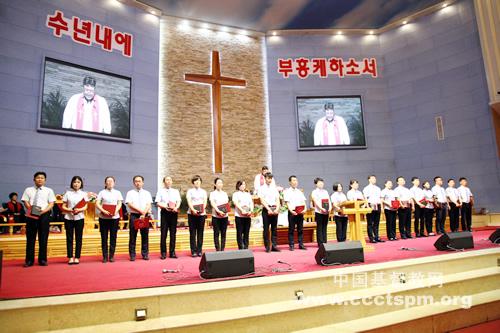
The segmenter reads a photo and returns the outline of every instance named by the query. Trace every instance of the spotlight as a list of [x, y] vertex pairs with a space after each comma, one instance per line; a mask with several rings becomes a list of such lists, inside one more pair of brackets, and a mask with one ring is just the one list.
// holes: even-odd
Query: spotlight
[[229, 29], [227, 28], [229, 27], [223, 26], [220, 28], [220, 31], [224, 32], [228, 32]]
[[443, 2], [442, 8], [444, 8], [448, 6], [449, 5], [445, 2], [444, 4]]
[[337, 31], [337, 35], [342, 35], [343, 32], [341, 31]]
[[373, 29], [372, 31], [371, 29], [369, 32], [370, 35], [373, 35], [374, 33]]
[[272, 33], [273, 36], [276, 36], [277, 34], [276, 30], [275, 32], [274, 30]]
[[204, 23], [200, 26], [204, 29], [208, 29], [209, 27], [210, 26], [206, 23]]
[[247, 36], [248, 35], [248, 31], [244, 30], [241, 30], [239, 33], [242, 35]]
[[405, 25], [409, 22], [406, 20], [405, 20], [401, 23], [404, 25]]

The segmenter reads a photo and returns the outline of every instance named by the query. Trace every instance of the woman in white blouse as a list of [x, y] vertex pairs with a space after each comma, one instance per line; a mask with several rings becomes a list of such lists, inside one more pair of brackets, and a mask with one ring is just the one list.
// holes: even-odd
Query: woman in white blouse
[[343, 213], [342, 206], [343, 202], [347, 201], [347, 197], [343, 192], [343, 186], [339, 183], [335, 183], [333, 186], [333, 192], [331, 196], [331, 200], [334, 211], [334, 219], [336, 226], [336, 236], [338, 242], [342, 242], [346, 241], [346, 237], [348, 221], [348, 216]]
[[329, 217], [329, 213], [332, 207], [329, 196], [328, 191], [324, 189], [324, 180], [318, 177], [314, 179], [314, 183], [316, 187], [311, 194], [311, 199], [315, 212], [316, 231], [318, 247], [323, 243], [327, 243], [327, 229]]
[[[101, 243], [103, 259], [103, 263], [110, 262], [114, 262], [114, 256], [116, 245], [117, 234], [120, 217], [120, 211], [123, 200], [122, 193], [114, 188], [115, 184], [115, 179], [111, 176], [107, 176], [105, 179], [105, 188], [99, 192], [96, 202], [96, 206], [100, 212], [99, 217], [99, 227], [101, 235]], [[108, 232], [110, 237], [109, 246], [109, 251], [108, 248]]]
[[214, 191], [211, 192], [209, 198], [212, 209], [212, 223], [214, 234], [214, 244], [217, 251], [224, 251], [226, 239], [226, 234], [228, 222], [229, 203], [229, 199], [227, 193], [223, 189], [223, 180], [220, 178], [215, 178], [214, 183]]
[[[75, 264], [79, 264], [82, 245], [82, 239], [84, 224], [84, 213], [87, 208], [87, 193], [83, 191], [83, 179], [79, 176], [74, 176], [71, 181], [69, 190], [64, 194], [62, 207], [64, 214], [64, 221], [66, 232], [66, 241], [68, 264], [72, 265]], [[73, 255], [73, 236], [75, 239], [75, 251]]]
[[236, 184], [236, 189], [237, 191], [233, 194], [232, 199], [235, 209], [236, 236], [237, 238], [238, 249], [248, 249], [249, 243], [249, 232], [251, 224], [251, 215], [254, 208], [253, 200], [250, 194], [246, 190], [246, 182], [242, 180], [238, 180]]
[[188, 212], [188, 221], [190, 237], [190, 241], [191, 257], [201, 257], [202, 253], [203, 239], [206, 215], [207, 195], [206, 191], [201, 188], [202, 180], [199, 175], [195, 175], [191, 180], [193, 187], [187, 191], [186, 195], [187, 201], [189, 207]]
[[348, 201], [349, 200], [350, 201], [365, 200], [365, 199], [362, 192], [360, 191], [359, 190], [359, 182], [355, 179], [351, 179], [350, 182], [350, 188], [346, 195]]

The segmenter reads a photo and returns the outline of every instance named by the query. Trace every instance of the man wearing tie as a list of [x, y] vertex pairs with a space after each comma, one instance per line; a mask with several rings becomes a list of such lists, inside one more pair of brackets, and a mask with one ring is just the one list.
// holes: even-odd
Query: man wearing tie
[[22, 200], [27, 210], [26, 221], [26, 255], [24, 267], [28, 267], [33, 266], [34, 262], [36, 236], [38, 232], [39, 245], [38, 262], [40, 266], [47, 266], [47, 246], [49, 231], [49, 223], [50, 213], [56, 200], [53, 190], [45, 186], [46, 180], [46, 172], [39, 171], [34, 174], [34, 182], [35, 186], [26, 188], [22, 196]]
[[[129, 191], [126, 196], [125, 202], [128, 206], [130, 213], [129, 238], [129, 249], [130, 261], [135, 261], [136, 257], [136, 245], [137, 231], [134, 226], [134, 221], [139, 218], [144, 218], [150, 214], [152, 199], [150, 192], [143, 189], [144, 179], [141, 175], [133, 176], [133, 181], [135, 189]], [[141, 255], [144, 260], [149, 260], [149, 246], [148, 241], [149, 231], [149, 227], [140, 229], [141, 239]]]

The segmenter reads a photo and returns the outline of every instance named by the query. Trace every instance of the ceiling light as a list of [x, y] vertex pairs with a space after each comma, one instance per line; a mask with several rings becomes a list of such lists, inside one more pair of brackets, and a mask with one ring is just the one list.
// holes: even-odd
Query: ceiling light
[[448, 4], [447, 3], [443, 3], [442, 8], [444, 8], [448, 6]]
[[337, 31], [337, 35], [342, 35], [342, 31]]
[[276, 30], [275, 32], [274, 30], [272, 33], [273, 36], [276, 36], [277, 34]]
[[373, 29], [372, 31], [371, 29], [369, 32], [370, 35], [373, 35], [374, 33]]
[[401, 23], [404, 25], [405, 25], [409, 22], [406, 20], [405, 20]]

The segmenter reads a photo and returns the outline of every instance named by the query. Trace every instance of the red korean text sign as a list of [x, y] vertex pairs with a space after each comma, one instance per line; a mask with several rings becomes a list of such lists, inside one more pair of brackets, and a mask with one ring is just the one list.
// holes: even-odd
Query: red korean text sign
[[367, 76], [374, 78], [378, 78], [377, 62], [375, 58], [364, 58], [359, 61], [353, 58], [346, 59], [331, 57], [333, 58], [307, 58], [301, 57], [299, 58], [285, 58], [287, 59], [279, 58], [278, 61], [278, 73], [282, 74], [283, 78], [290, 78], [293, 74], [301, 79], [305, 79], [311, 76], [317, 76], [321, 78], [327, 78], [331, 76], [336, 76], [340, 78]]

